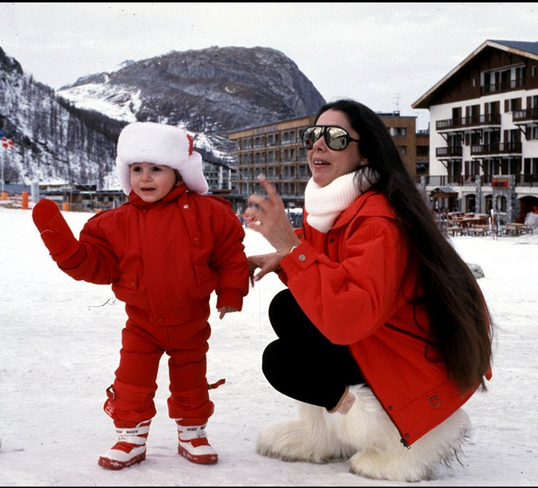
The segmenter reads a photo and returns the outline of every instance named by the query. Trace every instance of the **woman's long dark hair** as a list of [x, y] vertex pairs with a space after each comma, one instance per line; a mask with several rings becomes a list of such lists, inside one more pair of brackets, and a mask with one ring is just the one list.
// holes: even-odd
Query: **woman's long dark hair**
[[430, 320], [432, 339], [446, 364], [449, 375], [463, 392], [480, 384], [486, 390], [484, 379], [492, 360], [492, 321], [477, 281], [469, 268], [440, 231], [431, 211], [404, 164], [389, 132], [381, 118], [365, 105], [352, 100], [340, 100], [321, 106], [316, 118], [330, 109], [345, 113], [351, 125], [360, 136], [359, 146], [361, 155], [369, 161], [369, 167], [377, 171], [379, 178], [372, 188], [385, 195], [395, 212], [409, 244], [410, 254], [418, 260], [421, 283], [424, 291], [424, 301]]

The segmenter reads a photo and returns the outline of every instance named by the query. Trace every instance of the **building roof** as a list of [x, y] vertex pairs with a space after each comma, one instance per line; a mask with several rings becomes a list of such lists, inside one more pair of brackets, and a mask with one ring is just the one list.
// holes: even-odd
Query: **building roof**
[[441, 187], [437, 187], [433, 190], [431, 191], [436, 192], [438, 192], [448, 194], [457, 194], [456, 190], [451, 187], [447, 186], [439, 186]]
[[468, 56], [451, 71], [429, 90], [416, 101], [412, 104], [412, 108], [418, 109], [427, 108], [431, 105], [431, 101], [435, 92], [439, 89], [451, 78], [475, 58], [483, 51], [488, 48], [492, 48], [516, 54], [521, 56], [538, 60], [538, 42], [515, 41], [499, 40], [487, 40], [482, 44]]
[[514, 41], [492, 40], [488, 42], [499, 44], [512, 49], [519, 52], [519, 54], [526, 55], [531, 54], [538, 55], [538, 42]]

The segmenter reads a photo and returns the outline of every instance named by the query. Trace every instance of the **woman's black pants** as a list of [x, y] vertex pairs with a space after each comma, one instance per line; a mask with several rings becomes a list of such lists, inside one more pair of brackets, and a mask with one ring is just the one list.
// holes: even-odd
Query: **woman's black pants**
[[262, 370], [268, 381], [275, 389], [288, 396], [302, 402], [324, 407], [330, 410], [334, 408], [344, 393], [347, 385], [365, 383], [362, 375], [347, 346], [333, 344], [318, 330], [301, 309], [289, 289], [285, 289], [274, 297], [269, 307], [269, 318], [278, 339], [268, 345], [263, 353]]

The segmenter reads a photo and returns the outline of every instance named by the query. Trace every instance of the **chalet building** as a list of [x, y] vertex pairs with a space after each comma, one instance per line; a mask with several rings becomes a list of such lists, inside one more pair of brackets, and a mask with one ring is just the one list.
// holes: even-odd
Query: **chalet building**
[[[263, 173], [275, 186], [288, 209], [301, 208], [304, 204], [304, 196], [306, 185], [311, 176], [307, 159], [307, 152], [302, 145], [301, 136], [305, 128], [314, 124], [315, 116], [309, 116], [236, 131], [228, 134], [228, 138], [236, 142], [236, 149], [232, 152], [234, 159], [235, 178], [232, 185], [232, 192], [238, 199], [235, 203], [236, 210], [243, 212], [247, 197], [253, 193], [264, 193], [256, 178]], [[428, 166], [428, 153], [420, 159], [420, 166], [417, 162], [417, 148], [416, 117], [400, 116], [399, 112], [378, 114], [382, 119], [389, 130], [406, 166], [413, 175], [420, 174]], [[428, 133], [421, 135], [421, 143], [428, 145]]]
[[61, 179], [44, 183], [38, 183], [36, 188], [32, 184], [32, 199], [35, 203], [42, 198], [46, 198], [55, 201], [59, 206], [65, 210], [78, 211], [87, 211], [106, 210], [118, 207], [127, 201], [127, 198], [121, 189], [98, 190], [96, 185], [75, 185]]
[[436, 206], [449, 206], [448, 210], [482, 213], [498, 212], [503, 222], [522, 222], [526, 213], [538, 202], [538, 42], [524, 42], [487, 40], [412, 105], [416, 109], [430, 109], [429, 174], [421, 177], [428, 195], [440, 197], [442, 193], [450, 197], [435, 202]]

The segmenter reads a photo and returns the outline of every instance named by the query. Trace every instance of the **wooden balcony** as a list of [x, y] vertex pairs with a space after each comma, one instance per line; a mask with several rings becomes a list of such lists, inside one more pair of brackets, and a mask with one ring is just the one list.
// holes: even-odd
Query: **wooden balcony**
[[462, 148], [463, 147], [460, 146], [456, 147], [446, 147], [436, 148], [436, 156], [441, 158], [442, 157], [457, 157], [461, 158], [462, 156]]
[[506, 143], [497, 143], [481, 145], [471, 145], [471, 155], [476, 156], [485, 155], [490, 156], [495, 155], [522, 154], [522, 144], [519, 142], [510, 142]]
[[527, 108], [529, 109], [514, 111], [513, 114], [513, 122], [527, 122], [538, 121], [538, 108]]
[[480, 86], [482, 96], [487, 95], [495, 93], [499, 93], [511, 91], [521, 89], [525, 86], [525, 77], [519, 77], [519, 78], [512, 80], [503, 81], [491, 84]]
[[501, 125], [501, 114], [494, 113], [496, 114], [490, 114], [476, 115], [467, 117], [448, 119], [436, 121], [436, 129], [439, 131], [448, 130], [452, 130], [481, 127], [496, 127]]

